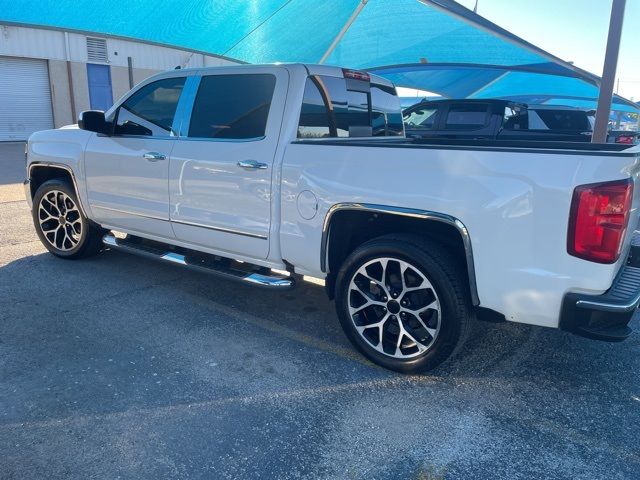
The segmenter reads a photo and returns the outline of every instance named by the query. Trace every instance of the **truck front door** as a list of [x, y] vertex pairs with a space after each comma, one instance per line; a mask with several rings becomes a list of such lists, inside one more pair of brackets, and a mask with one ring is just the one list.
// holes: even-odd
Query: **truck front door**
[[180, 136], [172, 151], [169, 176], [170, 220], [177, 239], [193, 244], [254, 258], [266, 258], [269, 251], [269, 235], [271, 220], [273, 166], [283, 114], [288, 82], [288, 73], [285, 69], [269, 67], [242, 68], [242, 72], [232, 69], [204, 74], [195, 88], [193, 106], [188, 120], [181, 128]]
[[160, 79], [143, 86], [129, 96], [110, 116], [109, 120], [113, 122], [113, 130], [111, 135], [94, 134], [89, 141], [85, 151], [85, 170], [89, 205], [94, 219], [103, 225], [139, 233], [171, 238], [173, 234], [169, 220], [169, 196], [168, 192], [169, 160], [176, 136], [174, 121], [179, 99], [185, 83], [185, 76]]

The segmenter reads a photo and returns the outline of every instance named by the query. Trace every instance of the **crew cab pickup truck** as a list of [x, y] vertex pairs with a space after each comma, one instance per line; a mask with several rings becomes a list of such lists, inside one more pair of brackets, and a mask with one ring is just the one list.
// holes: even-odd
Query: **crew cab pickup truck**
[[592, 129], [590, 112], [573, 107], [549, 105], [529, 105], [501, 99], [447, 99], [439, 100], [423, 101], [406, 109], [403, 113], [407, 136], [415, 138], [489, 139], [591, 142]]
[[302, 274], [323, 279], [346, 335], [363, 354], [380, 365], [407, 373], [433, 368], [461, 347], [476, 317], [554, 327], [605, 340], [622, 340], [630, 334], [628, 323], [640, 299], [640, 243], [633, 233], [638, 222], [640, 146], [532, 142], [419, 141], [405, 138], [399, 101], [392, 83], [366, 73], [325, 65], [251, 65], [171, 71], [150, 78], [130, 91], [107, 112], [82, 112], [77, 126], [35, 133], [28, 141], [26, 193], [39, 239], [54, 256], [76, 260], [106, 250], [122, 250], [249, 284], [279, 290], [293, 287]]

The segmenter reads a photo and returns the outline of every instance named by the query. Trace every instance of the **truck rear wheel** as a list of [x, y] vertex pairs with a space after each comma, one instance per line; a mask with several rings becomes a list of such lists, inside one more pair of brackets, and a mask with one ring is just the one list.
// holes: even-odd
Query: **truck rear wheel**
[[46, 248], [53, 254], [62, 258], [73, 259], [82, 258], [96, 254], [102, 249], [101, 237], [104, 231], [89, 221], [82, 212], [74, 189], [66, 181], [59, 179], [53, 179], [45, 182], [39, 187], [34, 196], [32, 214], [34, 224], [38, 237]]
[[338, 273], [336, 281], [336, 308], [342, 326], [347, 336], [357, 349], [376, 364], [402, 373], [414, 373], [434, 368], [448, 358], [465, 339], [470, 321], [470, 313], [467, 289], [458, 265], [440, 244], [410, 235], [389, 235], [366, 242], [351, 253]]

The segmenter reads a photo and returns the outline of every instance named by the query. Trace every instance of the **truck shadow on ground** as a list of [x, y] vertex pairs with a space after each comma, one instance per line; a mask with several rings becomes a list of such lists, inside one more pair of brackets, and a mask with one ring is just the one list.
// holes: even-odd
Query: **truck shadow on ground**
[[[293, 291], [279, 292], [258, 289], [120, 253], [108, 251], [92, 259], [77, 261], [65, 261], [46, 254], [22, 258], [0, 268], [1, 287], [6, 293], [7, 306], [0, 315], [5, 329], [5, 342], [24, 333], [19, 330], [44, 312], [49, 316], [65, 316], [84, 311], [96, 318], [84, 318], [97, 328], [102, 312], [114, 298], [130, 304], [127, 311], [132, 318], [144, 316], [145, 322], [153, 324], [154, 318], [165, 327], [172, 322], [178, 333], [201, 329], [203, 336], [211, 332], [202, 327], [214, 328], [219, 315], [230, 317], [245, 329], [243, 333], [252, 342], [259, 342], [266, 336], [283, 338], [310, 352], [319, 350], [347, 362], [356, 362], [366, 369], [378, 369], [353, 349], [341, 330], [332, 302], [328, 300], [323, 287], [305, 282], [299, 283]], [[447, 379], [482, 377], [526, 377], [535, 382], [536, 376], [551, 382], [555, 377], [561, 384], [593, 381], [606, 373], [612, 364], [638, 367], [631, 354], [638, 349], [638, 339], [636, 333], [624, 344], [609, 344], [587, 340], [556, 330], [509, 323], [490, 323], [475, 321], [471, 339], [460, 354], [425, 376]], [[176, 313], [154, 310], [155, 305], [168, 302], [168, 306], [181, 305]], [[286, 361], [287, 350], [271, 352], [281, 361]], [[110, 336], [109, 324], [105, 322], [99, 328], [103, 336]], [[114, 342], [119, 337], [118, 332], [114, 330]], [[587, 357], [591, 362], [576, 361]], [[74, 292], [66, 292], [70, 284]]]
[[[288, 445], [307, 444], [310, 428], [317, 436], [314, 451], [337, 448], [341, 459], [350, 438], [358, 435], [364, 445], [384, 445], [371, 456], [384, 457], [387, 440], [406, 448], [407, 429], [446, 447], [434, 454], [438, 463], [449, 457], [446, 446], [464, 440], [465, 450], [479, 427], [481, 451], [496, 437], [510, 445], [509, 432], [534, 432], [534, 437], [564, 445], [568, 442], [590, 452], [596, 447], [636, 465], [638, 456], [625, 442], [625, 423], [634, 421], [639, 400], [630, 396], [638, 393], [638, 335], [620, 345], [594, 342], [557, 331], [514, 324], [477, 323], [467, 349], [432, 372], [417, 377], [404, 376], [375, 367], [353, 350], [341, 330], [332, 305], [319, 285], [303, 284], [289, 293], [260, 290], [116, 252], [107, 252], [84, 261], [64, 261], [45, 253], [23, 257], [0, 268], [0, 424], [0, 447], [39, 444], [44, 431], [52, 438], [39, 451], [58, 467], [71, 463], [61, 452], [80, 451], [88, 444], [101, 446], [104, 436], [121, 442], [118, 432], [125, 432], [134, 449], [148, 441], [152, 452], [161, 442], [176, 446], [206, 445], [206, 458], [222, 458], [229, 442], [213, 445], [212, 438], [244, 440], [280, 457], [280, 443], [271, 444], [273, 438], [287, 439]], [[267, 440], [252, 436], [257, 425], [268, 430]], [[585, 414], [596, 422], [588, 433], [583, 431]], [[379, 430], [366, 429], [372, 417], [384, 426]], [[601, 432], [600, 419], [619, 433]], [[288, 427], [273, 434], [271, 425]]]

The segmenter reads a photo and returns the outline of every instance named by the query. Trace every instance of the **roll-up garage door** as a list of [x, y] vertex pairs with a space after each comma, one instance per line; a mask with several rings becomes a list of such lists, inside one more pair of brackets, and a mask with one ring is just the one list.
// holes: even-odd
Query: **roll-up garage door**
[[43, 60], [0, 57], [0, 141], [25, 140], [35, 131], [53, 128], [53, 119], [47, 62]]

